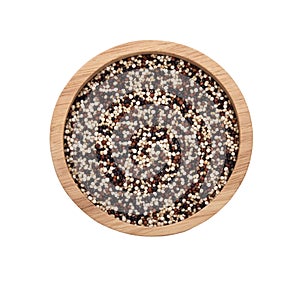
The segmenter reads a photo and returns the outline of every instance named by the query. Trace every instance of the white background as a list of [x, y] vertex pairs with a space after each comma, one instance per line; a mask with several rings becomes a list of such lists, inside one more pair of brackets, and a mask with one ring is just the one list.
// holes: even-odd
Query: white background
[[[296, 135], [299, 130], [299, 81], [300, 47], [299, 32], [300, 22], [298, 1], [132, 1], [0, 1], [0, 41], [1, 122], [0, 269], [0, 281], [226, 281], [300, 281], [299, 188], [299, 139]], [[52, 112], [60, 92], [74, 73], [89, 59], [108, 48], [130, 41], [152, 39], [173, 41], [198, 49], [216, 61], [234, 78], [244, 95], [252, 116], [254, 132], [254, 147], [252, 159], [247, 175], [239, 190], [225, 208], [205, 223], [181, 234], [163, 237], [139, 237], [120, 233], [109, 229], [93, 221], [70, 200], [59, 183], [52, 165], [49, 146], [49, 130]]]

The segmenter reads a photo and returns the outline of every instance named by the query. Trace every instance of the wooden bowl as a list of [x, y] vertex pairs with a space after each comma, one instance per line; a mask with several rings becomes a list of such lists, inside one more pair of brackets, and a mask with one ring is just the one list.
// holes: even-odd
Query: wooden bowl
[[116, 230], [130, 234], [152, 236], [173, 234], [187, 230], [205, 221], [221, 209], [231, 198], [240, 185], [249, 164], [252, 147], [252, 127], [249, 113], [245, 100], [232, 78], [215, 62], [200, 52], [188, 47], [174, 43], [159, 41], [138, 41], [117, 46], [98, 55], [83, 66], [72, 78], [61, 93], [54, 110], [51, 126], [50, 139], [52, 157], [56, 172], [63, 187], [70, 197], [82, 210], [99, 223]]

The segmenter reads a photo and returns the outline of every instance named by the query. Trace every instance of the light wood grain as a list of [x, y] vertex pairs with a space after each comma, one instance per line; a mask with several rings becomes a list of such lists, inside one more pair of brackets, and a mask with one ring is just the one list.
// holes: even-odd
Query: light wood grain
[[[167, 235], [181, 232], [189, 229], [203, 222], [212, 216], [222, 208], [231, 198], [238, 188], [246, 173], [250, 159], [252, 148], [252, 127], [249, 112], [245, 101], [240, 91], [235, 83], [229, 75], [215, 62], [200, 52], [188, 47], [175, 43], [160, 41], [138, 41], [121, 45], [108, 50], [98, 55], [88, 62], [76, 73], [65, 87], [58, 100], [53, 114], [50, 133], [50, 142], [52, 157], [55, 169], [59, 179], [63, 187], [72, 200], [86, 213], [98, 222], [106, 226], [125, 233], [150, 236]], [[240, 146], [237, 161], [234, 169], [226, 185], [210, 204], [197, 213], [181, 222], [161, 227], [147, 227], [135, 226], [121, 221], [109, 215], [93, 205], [81, 192], [73, 180], [70, 174], [65, 161], [63, 139], [65, 122], [70, 106], [74, 99], [86, 82], [90, 80], [97, 72], [113, 62], [125, 57], [136, 55], [143, 53], [157, 53], [171, 55], [181, 58], [194, 64], [205, 70], [209, 74], [219, 83], [233, 102], [238, 119], [240, 132]]]

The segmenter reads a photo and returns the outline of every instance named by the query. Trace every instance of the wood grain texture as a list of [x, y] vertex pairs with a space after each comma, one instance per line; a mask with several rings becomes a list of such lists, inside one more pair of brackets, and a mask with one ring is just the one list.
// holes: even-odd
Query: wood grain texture
[[[65, 87], [58, 100], [52, 118], [50, 134], [50, 142], [52, 158], [57, 175], [63, 187], [72, 200], [86, 213], [96, 221], [106, 226], [125, 233], [150, 236], [167, 235], [181, 232], [189, 229], [203, 222], [212, 216], [222, 208], [231, 198], [238, 188], [245, 175], [249, 164], [252, 148], [252, 127], [249, 112], [245, 101], [240, 91], [235, 83], [229, 75], [219, 65], [202, 53], [191, 48], [175, 43], [160, 41], [138, 41], [121, 45], [108, 50], [98, 55], [88, 62], [76, 73]], [[82, 88], [97, 72], [113, 62], [125, 57], [131, 56], [145, 53], [157, 53], [175, 56], [183, 59], [203, 69], [217, 81], [226, 92], [233, 104], [238, 118], [240, 133], [240, 146], [237, 161], [234, 169], [227, 183], [223, 188], [220, 194], [215, 197], [210, 204], [192, 216], [178, 223], [160, 227], [150, 227], [136, 226], [131, 224], [125, 223], [102, 211], [93, 205], [77, 187], [70, 174], [65, 160], [63, 139], [65, 122], [70, 106], [75, 98]]]

